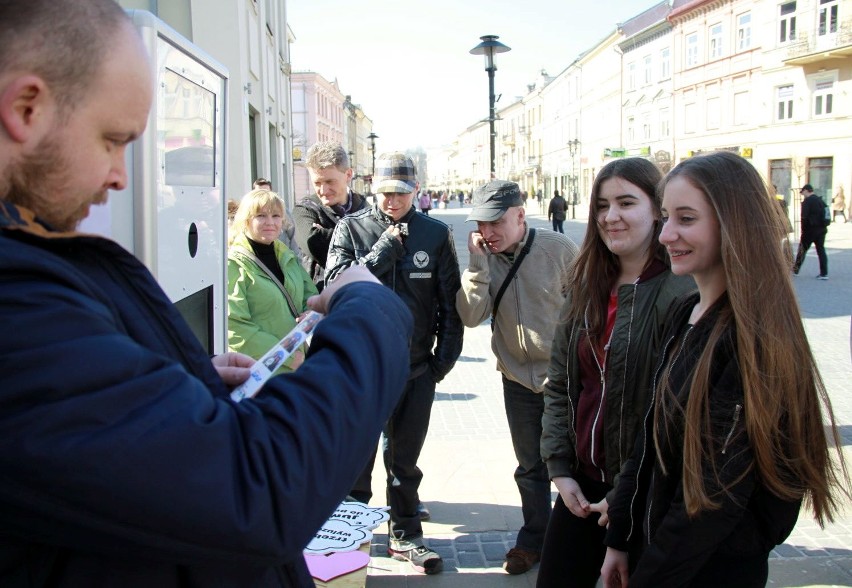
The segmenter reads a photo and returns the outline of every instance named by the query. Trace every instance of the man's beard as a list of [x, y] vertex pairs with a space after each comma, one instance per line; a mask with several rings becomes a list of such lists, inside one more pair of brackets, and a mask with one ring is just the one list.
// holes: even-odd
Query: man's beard
[[[79, 223], [84, 217], [89, 204], [93, 202], [105, 202], [105, 194], [87, 199], [84, 203], [68, 202], [61, 194], [69, 183], [68, 178], [69, 162], [62, 154], [60, 142], [53, 136], [42, 140], [33, 153], [24, 155], [9, 166], [5, 180], [5, 194], [1, 196], [3, 200], [30, 210], [41, 220], [57, 231], [74, 231]], [[69, 205], [76, 207], [69, 209]]]

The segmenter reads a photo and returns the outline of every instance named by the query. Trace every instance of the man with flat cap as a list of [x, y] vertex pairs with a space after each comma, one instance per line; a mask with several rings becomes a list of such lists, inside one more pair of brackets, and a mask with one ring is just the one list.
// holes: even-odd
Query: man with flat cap
[[470, 232], [468, 240], [470, 255], [469, 266], [461, 276], [462, 287], [456, 297], [456, 307], [465, 326], [474, 327], [491, 317], [492, 347], [497, 359], [497, 369], [502, 375], [505, 407], [513, 445], [518, 463], [514, 476], [521, 496], [524, 523], [517, 536], [516, 546], [508, 552], [503, 567], [509, 574], [520, 574], [529, 570], [539, 559], [551, 508], [551, 492], [549, 475], [540, 455], [541, 421], [544, 408], [543, 389], [555, 326], [568, 289], [569, 268], [578, 251], [576, 244], [563, 234], [544, 229], [537, 230], [527, 227], [520, 188], [516, 183], [500, 180], [493, 180], [473, 191], [473, 210], [466, 220], [477, 222], [477, 229]]

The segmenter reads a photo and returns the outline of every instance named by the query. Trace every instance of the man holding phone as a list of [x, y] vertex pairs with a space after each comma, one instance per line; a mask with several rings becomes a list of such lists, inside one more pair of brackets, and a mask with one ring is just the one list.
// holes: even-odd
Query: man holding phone
[[456, 297], [456, 307], [465, 326], [475, 327], [490, 317], [492, 329], [492, 348], [497, 358], [497, 368], [502, 374], [505, 407], [514, 449], [518, 463], [514, 476], [520, 492], [524, 523], [517, 536], [516, 546], [507, 553], [504, 568], [510, 575], [527, 572], [538, 561], [551, 508], [550, 477], [540, 455], [541, 422], [544, 406], [542, 392], [549, 360], [554, 328], [568, 289], [569, 269], [578, 251], [576, 244], [563, 234], [544, 229], [536, 231], [527, 226], [521, 192], [517, 183], [500, 180], [493, 180], [473, 191], [473, 210], [466, 220], [477, 222], [477, 229], [470, 232], [468, 240], [469, 266], [462, 275], [462, 287]]

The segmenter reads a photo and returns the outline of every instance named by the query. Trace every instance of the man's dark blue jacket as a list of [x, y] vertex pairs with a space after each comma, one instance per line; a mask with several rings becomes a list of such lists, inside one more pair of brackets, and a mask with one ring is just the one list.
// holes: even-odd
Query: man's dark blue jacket
[[365, 462], [406, 381], [409, 365], [399, 359], [399, 349], [407, 347], [413, 326], [410, 313], [395, 294], [379, 284], [354, 283], [336, 292], [328, 317], [317, 326], [307, 360], [295, 373], [271, 379], [257, 398], [235, 404], [198, 341], [144, 266], [117, 244], [98, 237], [48, 231], [26, 210], [0, 202], [0, 434], [0, 586], [119, 587], [219, 586], [224, 587], [311, 586], [301, 551], [347, 492]]

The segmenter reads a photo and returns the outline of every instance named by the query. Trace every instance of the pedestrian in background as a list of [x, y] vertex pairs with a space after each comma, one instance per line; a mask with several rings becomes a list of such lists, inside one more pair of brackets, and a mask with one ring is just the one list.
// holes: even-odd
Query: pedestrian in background
[[394, 357], [411, 337], [411, 312], [367, 271], [354, 267], [323, 295], [312, 299], [312, 308], [327, 315], [313, 333], [313, 353], [295, 374], [270, 378], [256, 397], [233, 402], [230, 391], [248, 378], [253, 358], [232, 352], [212, 358], [147, 268], [114, 240], [76, 231], [91, 207], [128, 188], [128, 146], [145, 131], [155, 86], [146, 46], [127, 14], [114, 0], [2, 0], [0, 8], [0, 156], [0, 322], [8, 336], [0, 337], [0, 431], [0, 530], [1, 586], [299, 588], [313, 586], [302, 551], [343, 497], [396, 402], [409, 368]]
[[601, 169], [593, 184], [585, 239], [569, 279], [569, 295], [557, 321], [546, 384], [541, 452], [550, 476], [559, 492], [547, 530], [537, 583], [538, 588], [595, 587], [606, 552], [604, 541], [607, 509], [625, 462], [630, 457], [650, 396], [649, 384], [666, 315], [675, 298], [694, 288], [693, 279], [672, 275], [666, 250], [657, 240], [662, 225], [660, 200], [655, 188], [663, 176], [656, 166], [644, 158], [628, 158], [611, 161]]
[[432, 200], [430, 195], [425, 191], [420, 190], [418, 200], [420, 211], [424, 214], [428, 215], [432, 207]]
[[848, 222], [845, 209], [846, 205], [845, 195], [843, 186], [841, 183], [832, 200], [832, 222], [834, 222], [838, 216], [843, 216], [844, 222]]
[[801, 206], [801, 230], [800, 241], [796, 257], [793, 266], [793, 273], [797, 276], [812, 243], [816, 248], [819, 264], [819, 272], [817, 279], [828, 280], [828, 261], [824, 244], [827, 232], [827, 228], [831, 221], [830, 211], [824, 201], [813, 192], [812, 184], [805, 184], [801, 189], [801, 193], [804, 197]]
[[539, 560], [551, 507], [550, 481], [540, 454], [540, 446], [544, 405], [542, 394], [555, 324], [570, 283], [569, 271], [578, 248], [567, 236], [548, 231], [537, 231], [528, 227], [525, 218], [524, 200], [517, 184], [513, 182], [494, 180], [474, 190], [473, 209], [466, 221], [477, 221], [477, 228], [468, 236], [469, 266], [462, 275], [462, 287], [456, 296], [456, 306], [464, 324], [472, 328], [490, 318], [492, 329], [492, 348], [497, 358], [497, 368], [502, 374], [504, 403], [517, 464], [514, 475], [520, 494], [524, 522], [517, 536], [516, 544], [506, 555], [504, 569], [511, 574], [525, 573]]
[[[284, 201], [275, 193], [265, 189], [256, 189], [242, 197], [232, 225], [232, 239], [228, 249], [228, 340], [230, 349], [260, 359], [295, 326], [297, 317], [307, 310], [307, 298], [317, 293], [317, 289], [295, 254], [279, 238], [284, 217]], [[304, 354], [292, 354], [279, 368], [282, 373], [297, 368]]]
[[558, 190], [554, 190], [554, 196], [549, 205], [548, 212], [548, 218], [552, 223], [553, 231], [555, 232], [564, 233], [563, 224], [566, 217], [567, 208], [567, 204], [564, 198], [560, 195]]
[[[731, 152], [718, 152], [682, 160], [662, 183], [664, 224], [659, 240], [667, 247], [675, 275], [693, 275], [699, 292], [684, 297], [670, 314], [653, 383], [653, 398], [634, 453], [626, 465], [609, 508], [608, 549], [602, 572], [605, 587], [636, 588], [667, 586], [763, 588], [767, 583], [769, 551], [786, 539], [795, 524], [804, 500], [821, 526], [834, 518], [839, 506], [840, 480], [849, 483], [830, 403], [805, 334], [790, 274], [790, 250], [779, 246], [785, 231], [768, 186], [748, 161]], [[828, 424], [843, 475], [832, 462], [824, 422]], [[643, 545], [638, 559], [629, 560], [627, 551], [632, 542]]]
[[271, 181], [262, 177], [260, 177], [254, 180], [252, 189], [255, 190], [262, 189], [266, 190], [273, 191], [273, 187]]
[[365, 198], [352, 190], [349, 185], [353, 175], [348, 154], [340, 143], [329, 141], [313, 144], [307, 152], [305, 165], [308, 171], [315, 193], [305, 197], [294, 206], [293, 215], [296, 227], [296, 239], [300, 249], [302, 265], [312, 278], [319, 292], [324, 288], [324, 276], [328, 252], [335, 226], [343, 216], [364, 209], [367, 204]]
[[[410, 562], [417, 572], [433, 574], [443, 571], [443, 561], [440, 555], [424, 545], [420, 507], [419, 488], [423, 475], [417, 464], [428, 430], [436, 385], [452, 369], [462, 350], [464, 328], [455, 307], [455, 294], [460, 286], [459, 267], [451, 229], [439, 220], [416, 212], [413, 203], [418, 187], [414, 163], [410, 157], [398, 152], [384, 154], [377, 159], [374, 186], [376, 202], [372, 207], [342, 218], [335, 229], [328, 257], [326, 281], [331, 284], [346, 267], [365, 265], [380, 281], [397, 294], [411, 311], [415, 321], [414, 334], [409, 346], [396, 350], [395, 360], [410, 365], [410, 375], [401, 400], [385, 426], [383, 455], [387, 478], [387, 498], [390, 510], [388, 554], [396, 559]], [[375, 455], [365, 466], [349, 495], [362, 502], [367, 502], [371, 496], [371, 475]]]

